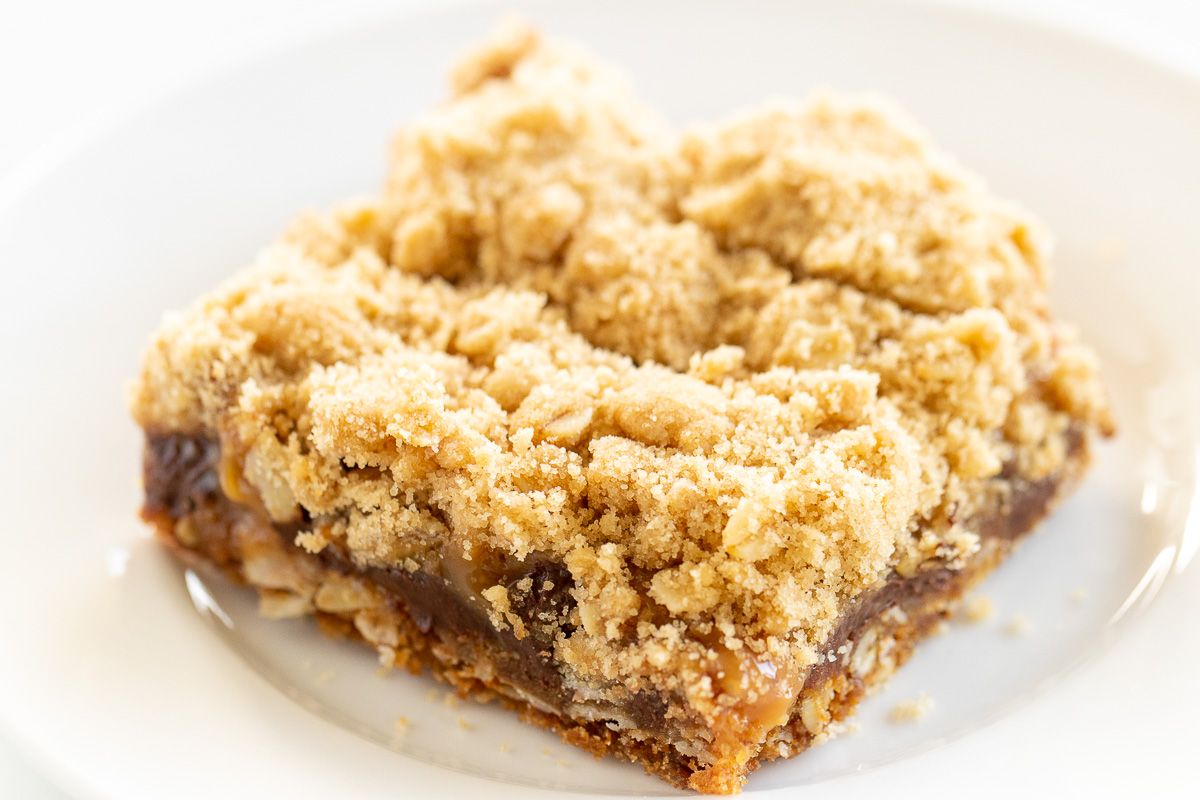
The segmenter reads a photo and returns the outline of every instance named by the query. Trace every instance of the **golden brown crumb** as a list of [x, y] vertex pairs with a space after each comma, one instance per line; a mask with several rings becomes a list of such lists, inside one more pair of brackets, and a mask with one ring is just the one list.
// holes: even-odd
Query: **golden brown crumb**
[[855, 720], [850, 719], [834, 720], [824, 731], [823, 735], [830, 739], [853, 736], [861, 732], [861, 723]]
[[312, 606], [307, 598], [284, 590], [264, 590], [259, 596], [259, 614], [268, 619], [286, 619], [302, 617], [312, 612]]
[[963, 607], [963, 615], [968, 622], [975, 623], [981, 623], [991, 618], [995, 612], [995, 608], [992, 599], [985, 595], [974, 595], [966, 600]]
[[889, 720], [894, 723], [916, 722], [925, 717], [934, 708], [934, 701], [930, 696], [923, 692], [915, 699], [901, 702], [895, 705], [889, 713]]
[[397, 652], [395, 648], [387, 645], [380, 645], [377, 650], [378, 656], [378, 667], [375, 673], [381, 677], [387, 677], [397, 665]]
[[394, 721], [393, 730], [395, 735], [399, 737], [405, 736], [408, 732], [411, 726], [409, 718], [406, 716], [400, 716]]
[[[677, 692], [707, 718], [724, 713], [707, 667], [716, 645], [795, 677], [813, 664], [846, 606], [894, 572], [908, 576], [931, 564], [957, 566], [980, 546], [973, 516], [1006, 468], [1034, 481], [1064, 467], [1070, 427], [1106, 431], [1111, 426], [1094, 356], [1048, 315], [1045, 239], [1036, 225], [938, 152], [909, 120], [875, 101], [829, 96], [764, 109], [677, 134], [639, 105], [609, 69], [526, 28], [510, 27], [454, 70], [453, 97], [398, 133], [382, 196], [300, 220], [251, 266], [186, 311], [169, 316], [147, 352], [133, 399], [134, 416], [149, 430], [200, 431], [219, 437], [227, 464], [222, 483], [232, 498], [249, 497], [278, 522], [306, 523], [296, 542], [312, 553], [336, 543], [359, 563], [414, 570], [446, 564], [470, 573], [478, 557], [554, 559], [570, 569], [574, 607], [565, 633], [557, 626], [553, 657], [584, 683]], [[496, 625], [526, 635], [509, 588], [479, 589]], [[334, 605], [376, 602], [350, 582], [316, 599]]]
[[474, 730], [476, 726], [460, 714], [456, 719], [456, 724], [461, 730], [468, 731]]

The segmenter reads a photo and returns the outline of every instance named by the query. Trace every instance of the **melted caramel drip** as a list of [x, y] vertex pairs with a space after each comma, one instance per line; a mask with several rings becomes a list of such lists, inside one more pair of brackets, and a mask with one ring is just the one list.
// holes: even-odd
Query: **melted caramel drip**
[[755, 654], [744, 648], [735, 651], [720, 642], [710, 645], [714, 655], [710, 668], [714, 688], [718, 693], [718, 710], [715, 725], [714, 751], [720, 759], [731, 758], [740, 764], [748, 761], [771, 730], [788, 721], [798, 688], [789, 671], [782, 668], [769, 658]]

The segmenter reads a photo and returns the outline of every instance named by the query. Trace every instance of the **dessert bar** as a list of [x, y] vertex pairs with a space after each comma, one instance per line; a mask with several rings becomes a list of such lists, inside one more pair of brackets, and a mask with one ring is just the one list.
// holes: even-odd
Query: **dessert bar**
[[325, 631], [368, 643], [386, 665], [430, 671], [465, 695], [501, 702], [580, 747], [633, 760], [676, 785], [714, 794], [738, 792], [751, 770], [828, 738], [866, 692], [887, 678], [975, 583], [1080, 480], [1095, 441], [1113, 430], [1094, 355], [1049, 311], [1047, 245], [1039, 226], [941, 153], [904, 114], [876, 100], [826, 94], [740, 113], [724, 121], [675, 129], [640, 104], [617, 72], [570, 46], [512, 24], [454, 66], [449, 98], [399, 131], [381, 191], [326, 213], [303, 215], [251, 265], [185, 310], [168, 316], [146, 351], [131, 407], [145, 434], [145, 517], [175, 554], [255, 588], [268, 617], [313, 616]]

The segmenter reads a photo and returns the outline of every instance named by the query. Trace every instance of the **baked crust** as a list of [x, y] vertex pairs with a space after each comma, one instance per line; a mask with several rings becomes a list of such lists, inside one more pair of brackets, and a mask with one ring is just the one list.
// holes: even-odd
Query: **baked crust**
[[[627, 712], [643, 697], [657, 698], [672, 727], [653, 743], [662, 758], [684, 758], [695, 789], [732, 791], [757, 760], [793, 750], [769, 738], [796, 720], [811, 678], [842, 655], [827, 649], [848, 616], [891, 582], [940, 573], [971, 577], [997, 557], [995, 529], [1026, 531], [1043, 512], [1015, 524], [1023, 489], [1052, 484], [1054, 496], [1083, 468], [1091, 439], [1112, 429], [1094, 358], [1048, 311], [1045, 248], [1037, 226], [935, 150], [912, 123], [878, 103], [829, 96], [765, 109], [677, 135], [632, 99], [620, 78], [571, 49], [520, 26], [506, 29], [455, 68], [452, 99], [399, 132], [382, 195], [328, 214], [305, 216], [254, 265], [164, 324], [147, 351], [131, 405], [153, 441], [179, 441], [222, 457], [202, 472], [232, 508], [167, 514], [171, 529], [239, 524], [289, 533], [280, 560], [299, 572], [337, 557], [349, 575], [404, 577], [434, 576], [477, 607], [513, 652], [537, 641], [570, 703], [542, 709], [568, 726], [643, 730]], [[240, 577], [266, 591], [267, 610], [320, 608], [321, 581], [276, 587], [238, 566]]]

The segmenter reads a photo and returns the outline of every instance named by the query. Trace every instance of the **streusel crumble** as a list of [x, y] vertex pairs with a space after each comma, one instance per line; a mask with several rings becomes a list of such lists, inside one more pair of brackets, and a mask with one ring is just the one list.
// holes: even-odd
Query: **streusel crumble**
[[389, 665], [426, 666], [464, 692], [499, 697], [579, 745], [633, 759], [676, 783], [711, 792], [733, 792], [759, 762], [800, 752], [847, 714], [864, 691], [888, 676], [961, 594], [1041, 518], [1084, 469], [1091, 439], [1112, 429], [1093, 355], [1048, 313], [1045, 236], [1035, 224], [933, 148], [916, 125], [878, 102], [833, 96], [780, 104], [678, 134], [638, 104], [610, 69], [525, 27], [509, 26], [454, 68], [452, 98], [399, 132], [383, 193], [328, 213], [304, 216], [251, 266], [186, 311], [169, 316], [147, 352], [132, 409], [147, 433], [146, 515], [183, 556], [215, 564], [260, 590], [264, 609], [276, 616], [315, 614], [327, 629], [366, 639]]

